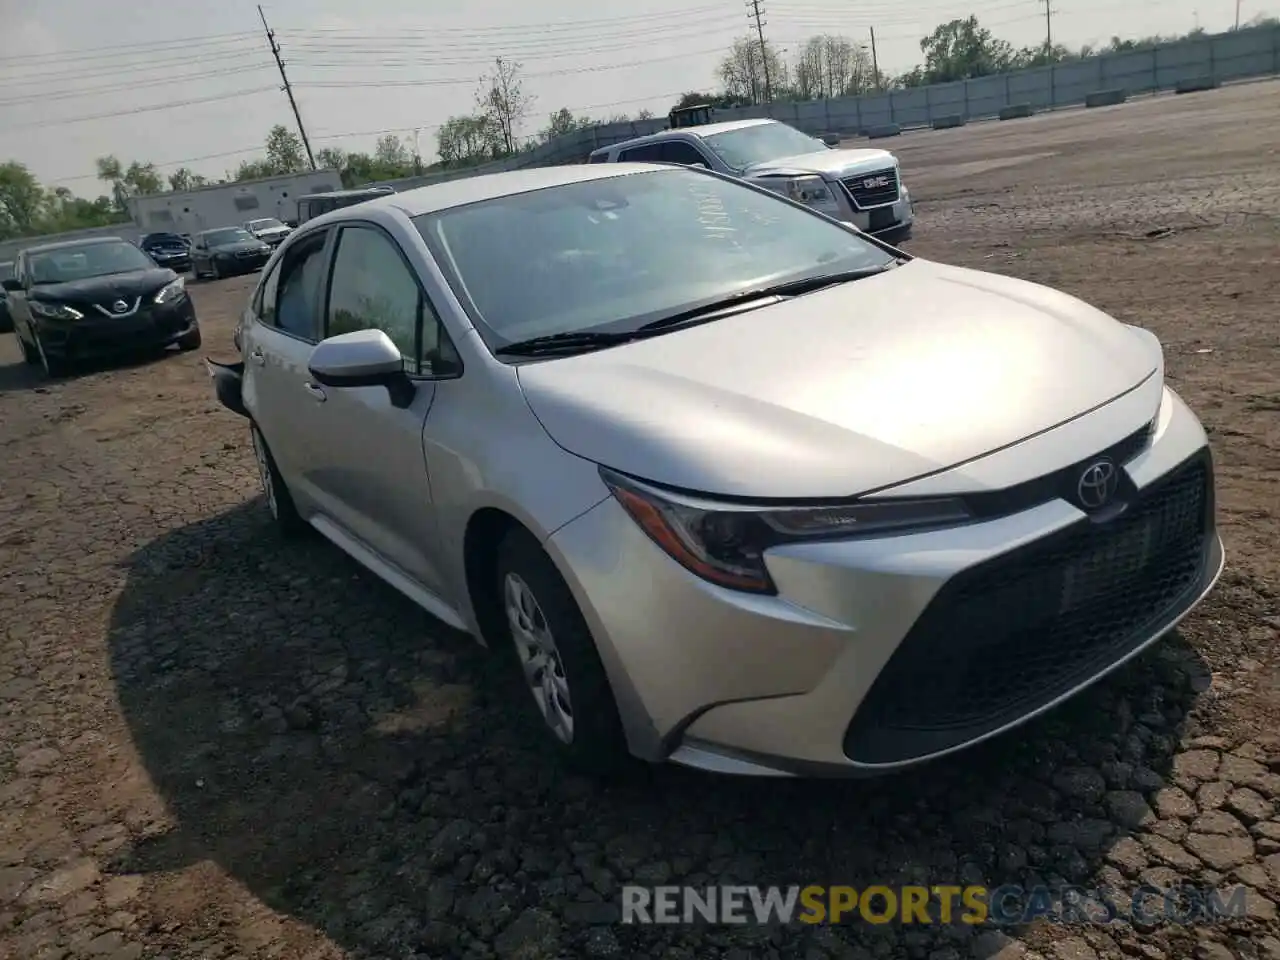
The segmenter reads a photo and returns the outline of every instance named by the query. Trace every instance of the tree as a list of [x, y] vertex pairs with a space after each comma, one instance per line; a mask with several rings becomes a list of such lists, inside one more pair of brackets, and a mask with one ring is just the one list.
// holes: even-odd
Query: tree
[[388, 134], [379, 138], [376, 144], [374, 156], [376, 162], [386, 167], [403, 168], [411, 164], [412, 158], [408, 148], [399, 137], [393, 134]]
[[487, 116], [455, 116], [448, 119], [437, 131], [437, 151], [445, 167], [457, 167], [477, 164], [496, 157], [506, 147], [503, 135], [496, 123]]
[[26, 166], [16, 161], [10, 161], [0, 165], [0, 230], [8, 236], [23, 236], [32, 233], [43, 212], [45, 201], [44, 191], [39, 182]]
[[865, 48], [845, 37], [832, 35], [818, 35], [809, 38], [801, 48], [792, 65], [791, 74], [795, 96], [803, 100], [833, 98], [860, 94], [876, 87], [877, 81], [871, 57]]
[[318, 166], [323, 169], [332, 169], [341, 172], [346, 168], [347, 154], [343, 149], [334, 147], [320, 149], [315, 155]]
[[766, 90], [766, 80], [774, 92], [787, 87], [787, 71], [785, 62], [772, 45], [766, 41], [762, 55], [760, 42], [748, 36], [734, 40], [729, 52], [721, 62], [717, 71], [726, 93], [737, 100], [753, 103], [763, 102]]
[[488, 120], [499, 133], [502, 150], [507, 154], [515, 153], [517, 141], [517, 131], [531, 108], [535, 98], [525, 92], [520, 77], [521, 66], [518, 62], [505, 60], [500, 57], [495, 60], [495, 71], [483, 80], [476, 97], [479, 115]]
[[547, 142], [553, 139], [593, 125], [593, 121], [588, 118], [575, 116], [569, 108], [563, 107], [550, 114], [548, 125], [539, 134], [538, 138], [540, 142]]
[[269, 175], [277, 175], [303, 171], [307, 166], [303, 145], [299, 135], [291, 131], [285, 125], [277, 124], [271, 128], [266, 139], [265, 149], [266, 153], [265, 168], [270, 171]]
[[920, 47], [925, 56], [922, 74], [923, 81], [928, 84], [947, 82], [996, 74], [1010, 69], [1014, 56], [1014, 51], [1010, 44], [993, 36], [990, 31], [981, 27], [975, 15], [964, 19], [955, 19], [937, 27], [931, 34], [920, 41]]
[[168, 176], [170, 190], [177, 192], [191, 190], [206, 185], [207, 181], [202, 175], [196, 174], [186, 167], [180, 167]]

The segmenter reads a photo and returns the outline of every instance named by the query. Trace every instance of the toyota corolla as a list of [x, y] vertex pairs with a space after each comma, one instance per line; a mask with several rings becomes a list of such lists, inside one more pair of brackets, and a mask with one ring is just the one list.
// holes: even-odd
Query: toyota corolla
[[1210, 449], [1198, 419], [1168, 385], [1157, 337], [1051, 288], [911, 257], [771, 191], [709, 171], [639, 163], [538, 169], [463, 179], [376, 199], [308, 221], [282, 244], [242, 320], [243, 363], [208, 365], [223, 404], [246, 417], [268, 505], [284, 532], [313, 528], [432, 613], [520, 664], [532, 720], [573, 765], [600, 770], [630, 755], [718, 771], [765, 775], [866, 774], [902, 769], [992, 738], [1072, 697], [1168, 633], [1211, 589], [1222, 569]]

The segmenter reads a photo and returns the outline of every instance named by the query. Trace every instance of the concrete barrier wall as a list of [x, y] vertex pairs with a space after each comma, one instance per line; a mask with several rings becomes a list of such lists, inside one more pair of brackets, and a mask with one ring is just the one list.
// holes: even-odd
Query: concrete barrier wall
[[[869, 130], [897, 124], [906, 129], [931, 126], [937, 118], [958, 114], [969, 120], [993, 119], [1009, 104], [1030, 103], [1036, 112], [1083, 105], [1092, 92], [1123, 88], [1129, 96], [1173, 90], [1180, 82], [1207, 77], [1222, 81], [1280, 74], [1280, 27], [1258, 27], [1190, 40], [1144, 50], [1111, 54], [1079, 61], [956, 82], [839, 99], [777, 103], [716, 111], [716, 120], [772, 117], [815, 135], [831, 133], [864, 137]], [[553, 164], [581, 162], [592, 150], [666, 128], [665, 119], [600, 125], [569, 134], [522, 154], [476, 168], [433, 174], [396, 183], [398, 189], [483, 173]]]

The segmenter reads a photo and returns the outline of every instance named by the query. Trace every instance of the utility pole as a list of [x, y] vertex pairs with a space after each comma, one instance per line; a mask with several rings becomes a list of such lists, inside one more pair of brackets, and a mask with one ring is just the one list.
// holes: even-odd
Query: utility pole
[[317, 167], [294, 95], [280, 55], [280, 49], [276, 41], [275, 36], [268, 26], [262, 6], [258, 5], [259, 12], [269, 44], [270, 48], [279, 70], [283, 84], [283, 88], [288, 97], [311, 168], [314, 172]]
[[1240, 26], [1241, 0], [1236, 0], [1235, 9], [1235, 24], [1234, 29], [1238, 31]]
[[1051, 0], [1044, 0], [1046, 16], [1046, 36], [1045, 53], [1047, 57], [1052, 53], [1052, 17]]
[[764, 93], [764, 98], [767, 103], [772, 100], [772, 91], [767, 46], [764, 37], [761, 4], [761, 0], [748, 0], [747, 4], [752, 12], [749, 18], [754, 20], [757, 33], [762, 64], [765, 88]]
[[878, 66], [878, 59], [874, 27], [870, 27], [871, 52], [873, 63], [873, 71], [875, 84], [877, 91], [881, 91], [881, 75]]

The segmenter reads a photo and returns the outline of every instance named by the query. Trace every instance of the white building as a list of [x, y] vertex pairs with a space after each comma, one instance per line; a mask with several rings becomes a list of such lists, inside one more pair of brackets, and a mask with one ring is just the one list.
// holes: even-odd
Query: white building
[[192, 234], [203, 230], [240, 225], [249, 220], [271, 217], [288, 222], [297, 219], [297, 197], [343, 189], [340, 177], [336, 170], [314, 171], [198, 188], [193, 190], [132, 197], [127, 201], [130, 214], [140, 233], [165, 232]]

